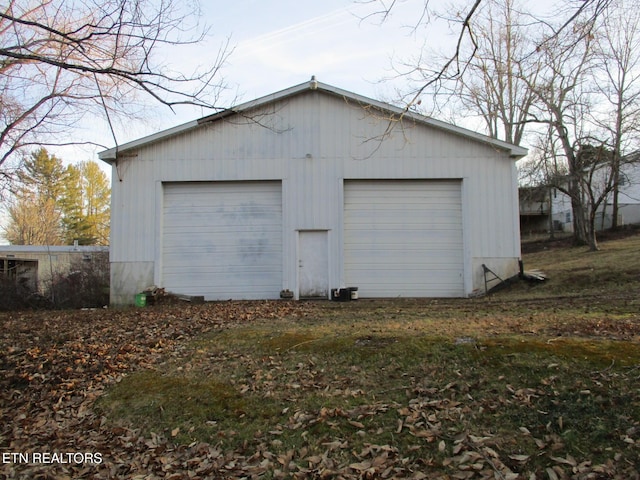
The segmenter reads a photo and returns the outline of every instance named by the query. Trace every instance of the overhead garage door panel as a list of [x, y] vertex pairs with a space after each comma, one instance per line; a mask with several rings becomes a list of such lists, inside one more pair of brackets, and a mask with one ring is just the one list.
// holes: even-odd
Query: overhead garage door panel
[[164, 185], [162, 272], [163, 285], [167, 290], [179, 293], [204, 296], [208, 300], [278, 298], [282, 285], [282, 211], [280, 182], [214, 182], [210, 183], [180, 183]]
[[349, 181], [345, 183], [345, 275], [348, 286], [357, 286], [361, 296], [378, 297], [446, 297], [463, 295], [463, 263], [461, 185], [459, 181]]

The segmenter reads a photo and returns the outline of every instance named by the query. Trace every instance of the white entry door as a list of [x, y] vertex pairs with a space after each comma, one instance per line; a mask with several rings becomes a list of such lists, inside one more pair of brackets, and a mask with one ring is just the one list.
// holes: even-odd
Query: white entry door
[[298, 278], [299, 296], [302, 298], [328, 298], [329, 289], [328, 258], [328, 231], [300, 231], [298, 237]]

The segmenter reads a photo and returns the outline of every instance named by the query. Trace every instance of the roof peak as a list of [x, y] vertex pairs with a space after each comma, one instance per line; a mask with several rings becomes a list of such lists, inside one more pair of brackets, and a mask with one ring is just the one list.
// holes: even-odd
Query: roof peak
[[112, 163], [120, 153], [125, 151], [179, 134], [197, 127], [201, 125], [257, 108], [267, 104], [288, 98], [310, 90], [319, 91], [342, 98], [346, 100], [351, 100], [360, 105], [369, 105], [390, 112], [393, 116], [405, 117], [424, 124], [494, 146], [508, 151], [512, 157], [521, 158], [527, 154], [527, 149], [496, 139], [492, 138], [480, 133], [420, 114], [388, 103], [373, 99], [327, 84], [318, 81], [313, 74], [310, 80], [293, 86], [217, 112], [198, 119], [124, 144], [99, 153], [99, 158], [108, 163]]

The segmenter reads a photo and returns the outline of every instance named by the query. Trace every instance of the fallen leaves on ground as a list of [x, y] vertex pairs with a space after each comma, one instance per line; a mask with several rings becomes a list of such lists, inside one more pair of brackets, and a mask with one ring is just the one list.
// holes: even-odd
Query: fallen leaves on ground
[[[184, 304], [132, 310], [39, 311], [5, 314], [1, 315], [0, 390], [0, 455], [5, 455], [0, 466], [0, 475], [11, 478], [134, 478], [139, 475], [143, 478], [181, 478], [186, 471], [194, 471], [199, 478], [207, 478], [211, 472], [224, 472], [224, 476], [243, 471], [248, 462], [207, 445], [195, 445], [173, 448], [164, 437], [144, 438], [135, 431], [110, 427], [93, 411], [93, 404], [107, 385], [117, 381], [124, 373], [139, 369], [150, 368], [162, 358], [179, 355], [186, 341], [199, 334], [261, 319], [305, 315], [306, 305], [289, 302], [226, 302], [199, 306]], [[46, 463], [47, 457], [42, 458], [43, 463], [11, 461], [13, 453], [32, 454], [71, 453], [90, 452], [100, 453], [102, 462], [95, 465], [82, 463]], [[179, 476], [170, 477], [173, 471]]]
[[[4, 461], [0, 464], [0, 475], [7, 478], [96, 478], [166, 479], [247, 478], [327, 478], [358, 479], [380, 478], [503, 479], [513, 480], [521, 478], [516, 469], [530, 461], [530, 456], [507, 451], [488, 433], [481, 436], [443, 431], [443, 422], [450, 419], [464, 420], [471, 413], [468, 406], [447, 396], [447, 390], [457, 388], [453, 383], [439, 390], [416, 390], [406, 405], [378, 403], [345, 410], [335, 408], [309, 412], [292, 410], [287, 414], [288, 422], [267, 433], [276, 441], [281, 429], [307, 429], [319, 422], [344, 422], [366, 435], [366, 418], [394, 409], [398, 415], [397, 433], [406, 432], [415, 437], [416, 445], [432, 444], [433, 451], [445, 459], [436, 466], [432, 457], [412, 461], [392, 445], [367, 444], [358, 450], [341, 438], [326, 439], [321, 454], [300, 445], [283, 453], [272, 453], [268, 443], [233, 451], [224, 451], [218, 446], [200, 442], [177, 446], [170, 441], [181, 432], [177, 426], [167, 437], [160, 434], [143, 435], [139, 430], [112, 425], [94, 411], [93, 405], [105, 388], [129, 372], [154, 366], [168, 358], [180, 356], [189, 340], [203, 333], [231, 328], [259, 319], [309, 316], [317, 307], [311, 303], [277, 302], [230, 302], [201, 305], [183, 304], [124, 310], [94, 310], [70, 312], [23, 312], [2, 315], [0, 366], [0, 446], [2, 454], [47, 454], [85, 453], [94, 455], [95, 462], [76, 462], [72, 456], [63, 457], [70, 461], [40, 462]], [[562, 454], [562, 441], [551, 432], [531, 434], [526, 428], [516, 434], [529, 437], [552, 463], [543, 477], [532, 474], [529, 479], [579, 479], [634, 478], [635, 465], [594, 464]], [[526, 402], [536, 391], [512, 390], [508, 401]], [[630, 320], [624, 330], [626, 336], [638, 336], [638, 323]], [[638, 431], [629, 431], [628, 443], [636, 449], [640, 444]], [[587, 334], [606, 332], [606, 326], [589, 324]], [[517, 319], [517, 325], [499, 325], [500, 329], [518, 329], [525, 321]], [[312, 374], [308, 381], [310, 388], [320, 388]], [[434, 472], [437, 466], [443, 473], [435, 476], [424, 471]]]

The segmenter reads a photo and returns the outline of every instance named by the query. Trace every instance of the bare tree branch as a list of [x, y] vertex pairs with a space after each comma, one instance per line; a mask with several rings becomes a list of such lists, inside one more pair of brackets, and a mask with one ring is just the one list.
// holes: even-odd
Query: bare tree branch
[[[373, 140], [379, 143], [388, 138], [393, 132], [397, 125], [401, 125], [403, 120], [408, 112], [413, 108], [421, 103], [420, 98], [427, 90], [443, 80], [446, 75], [449, 79], [459, 77], [467, 69], [468, 61], [461, 62], [460, 57], [462, 50], [462, 45], [466, 35], [468, 35], [473, 46], [471, 57], [477, 48], [477, 44], [472, 27], [471, 20], [483, 0], [474, 0], [473, 4], [461, 23], [461, 27], [454, 52], [436, 73], [432, 76], [422, 85], [410, 94], [408, 101], [406, 101], [400, 114], [388, 116], [385, 130], [373, 139], [368, 139], [367, 141]], [[392, 1], [390, 5], [376, 14], [382, 15], [386, 20], [396, 2]], [[452, 74], [448, 74], [448, 73], [454, 65], [455, 69]], [[415, 69], [420, 70], [421, 66], [416, 64]], [[425, 3], [424, 13], [428, 4], [428, 0]], [[375, 153], [376, 149], [371, 154]]]
[[231, 52], [228, 41], [201, 67], [190, 75], [173, 71], [161, 60], [160, 49], [193, 45], [203, 41], [209, 31], [196, 25], [197, 3], [190, 2], [191, 8], [178, 0], [47, 0], [38, 3], [27, 0], [11, 0], [0, 8], [0, 165], [37, 141], [47, 145], [75, 143], [68, 132], [88, 114], [106, 117], [109, 124], [112, 116], [127, 115], [133, 106], [146, 99], [172, 109], [178, 105], [191, 105], [219, 112], [219, 94], [225, 87], [220, 70]]

